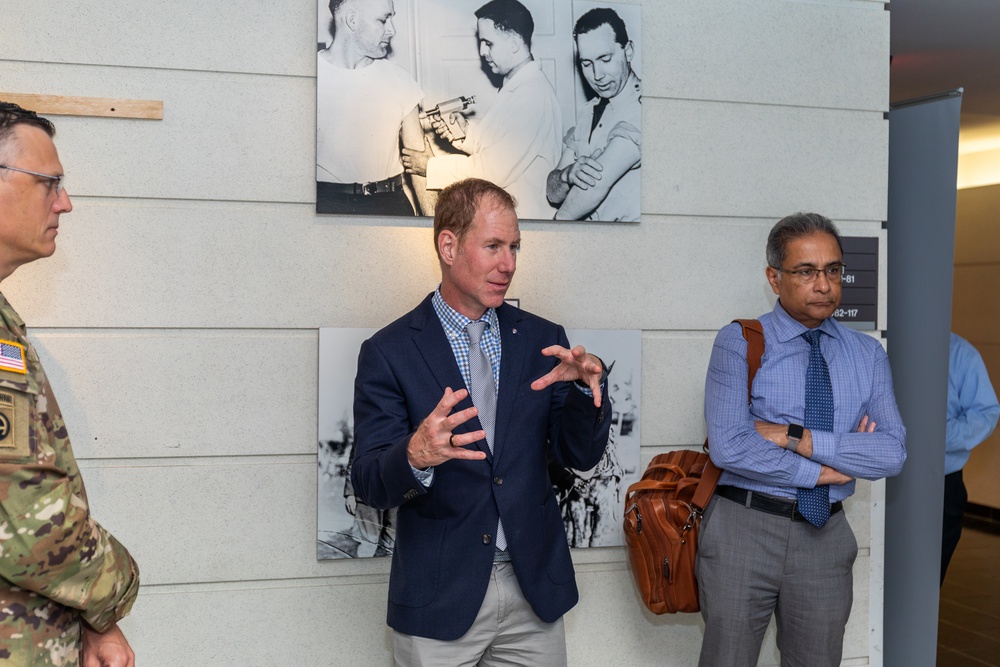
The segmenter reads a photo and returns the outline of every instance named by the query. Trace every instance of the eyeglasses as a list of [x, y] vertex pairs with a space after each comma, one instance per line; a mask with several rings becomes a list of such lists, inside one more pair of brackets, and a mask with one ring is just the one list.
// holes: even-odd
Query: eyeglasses
[[55, 176], [3, 165], [0, 165], [0, 169], [4, 169], [27, 174], [43, 179], [47, 180], [50, 194], [53, 190], [58, 197], [64, 189], [63, 181], [64, 175]]
[[797, 283], [804, 284], [808, 284], [814, 282], [821, 273], [825, 275], [828, 281], [832, 283], [840, 283], [846, 266], [843, 262], [822, 268], [807, 268], [792, 270], [787, 270], [776, 267], [771, 267], [779, 272], [789, 274]]

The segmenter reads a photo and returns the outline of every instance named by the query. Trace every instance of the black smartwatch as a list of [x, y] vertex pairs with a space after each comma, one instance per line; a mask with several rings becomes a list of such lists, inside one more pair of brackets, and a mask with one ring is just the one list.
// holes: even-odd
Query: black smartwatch
[[796, 452], [804, 433], [804, 429], [802, 425], [793, 423], [788, 425], [787, 436], [788, 443], [786, 447], [789, 451]]

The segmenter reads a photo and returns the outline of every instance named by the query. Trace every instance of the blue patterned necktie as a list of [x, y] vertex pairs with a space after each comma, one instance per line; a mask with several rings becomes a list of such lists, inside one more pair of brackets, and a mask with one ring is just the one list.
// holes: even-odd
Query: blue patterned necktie
[[[821, 352], [820, 345], [821, 332], [816, 328], [801, 335], [810, 343], [810, 353], [806, 378], [804, 427], [814, 431], [832, 432], [834, 408], [832, 388], [828, 367]], [[811, 488], [799, 488], [797, 492], [798, 509], [807, 521], [818, 528], [822, 528], [830, 517], [829, 485], [822, 485]]]
[[[469, 340], [470, 395], [474, 405], [477, 409], [480, 422], [486, 434], [487, 443], [491, 452], [493, 451], [497, 397], [492, 365], [480, 342], [488, 323], [482, 320], [469, 322], [466, 329]], [[497, 550], [504, 551], [508, 548], [502, 523], [499, 521], [495, 545]]]

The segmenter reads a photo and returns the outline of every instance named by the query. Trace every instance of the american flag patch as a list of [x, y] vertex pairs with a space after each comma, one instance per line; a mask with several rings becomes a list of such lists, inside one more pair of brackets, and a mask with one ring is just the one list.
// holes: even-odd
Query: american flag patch
[[25, 374], [27, 373], [25, 358], [24, 347], [19, 343], [12, 341], [0, 340], [0, 370], [5, 370]]

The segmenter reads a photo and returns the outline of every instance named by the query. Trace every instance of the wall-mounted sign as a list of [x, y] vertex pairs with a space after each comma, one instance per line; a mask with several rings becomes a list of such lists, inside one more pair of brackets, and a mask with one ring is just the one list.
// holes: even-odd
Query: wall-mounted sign
[[878, 287], [879, 239], [875, 237], [842, 237], [845, 269], [842, 279], [842, 297], [840, 306], [834, 313], [834, 317], [846, 325], [861, 330], [876, 330], [878, 310]]

